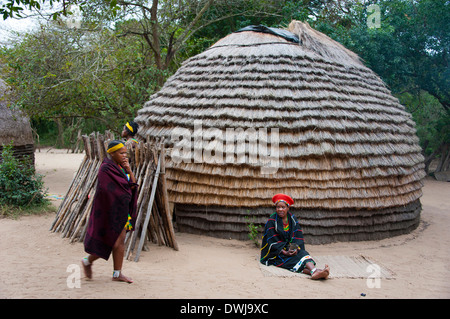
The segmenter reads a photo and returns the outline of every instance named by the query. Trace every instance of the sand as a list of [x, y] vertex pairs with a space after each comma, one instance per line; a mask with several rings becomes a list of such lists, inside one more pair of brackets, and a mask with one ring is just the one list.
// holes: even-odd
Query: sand
[[[244, 241], [222, 239], [176, 232], [179, 251], [151, 244], [149, 250], [142, 253], [139, 262], [124, 261], [124, 273], [134, 279], [134, 284], [111, 282], [112, 260], [107, 261], [99, 260], [94, 264], [94, 280], [87, 280], [80, 271], [80, 260], [85, 255], [82, 243], [71, 244], [58, 233], [48, 231], [55, 216], [54, 212], [39, 216], [24, 216], [17, 219], [0, 219], [0, 298], [132, 298], [204, 299], [213, 298], [225, 299], [270, 298], [342, 298], [346, 299], [425, 298], [450, 298], [450, 232], [450, 183], [426, 179], [422, 199], [423, 209], [420, 226], [412, 233], [379, 241], [337, 243], [322, 245], [305, 245], [312, 256], [364, 256], [392, 272], [392, 278], [383, 278], [374, 283], [369, 271], [366, 278], [331, 278], [325, 281], [313, 281], [306, 277], [287, 277], [267, 276], [258, 265], [259, 249]], [[83, 154], [69, 154], [60, 150], [42, 150], [36, 153], [36, 169], [45, 176], [44, 180], [54, 203], [57, 207], [62, 201], [56, 198], [64, 195], [82, 159]]]

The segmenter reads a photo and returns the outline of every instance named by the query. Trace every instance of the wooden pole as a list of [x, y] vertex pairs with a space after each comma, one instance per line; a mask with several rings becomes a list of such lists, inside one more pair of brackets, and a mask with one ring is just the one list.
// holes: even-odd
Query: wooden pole
[[164, 217], [166, 222], [168, 226], [168, 233], [173, 248], [178, 251], [179, 250], [178, 245], [175, 238], [174, 230], [172, 220], [172, 216], [170, 212], [170, 207], [168, 197], [167, 186], [165, 176], [165, 151], [164, 146], [162, 146], [161, 153], [161, 162], [162, 178], [160, 179], [161, 183], [161, 191], [163, 194], [162, 196], [164, 209], [162, 210], [165, 212]]
[[158, 182], [160, 168], [161, 166], [161, 154], [158, 159], [158, 162], [153, 183], [152, 190], [150, 198], [147, 209], [147, 214], [145, 220], [144, 225], [142, 228], [141, 236], [137, 252], [136, 251], [135, 261], [137, 262], [139, 259], [140, 253], [142, 249], [147, 231], [148, 226], [152, 210], [155, 195]]
[[138, 234], [141, 225], [141, 221], [143, 217], [143, 213], [145, 209], [144, 207], [147, 202], [147, 195], [149, 191], [150, 186], [150, 182], [152, 174], [152, 164], [148, 161], [143, 183], [140, 187], [140, 193], [138, 199], [138, 213], [137, 218], [135, 224], [135, 229], [128, 245], [127, 250], [124, 257], [128, 259], [134, 248]]

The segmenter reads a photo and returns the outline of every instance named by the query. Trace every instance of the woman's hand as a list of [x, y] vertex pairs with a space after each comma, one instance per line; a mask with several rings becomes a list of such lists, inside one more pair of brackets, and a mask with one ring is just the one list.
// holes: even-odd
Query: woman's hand
[[129, 174], [131, 173], [131, 170], [128, 158], [125, 158], [121, 164], [122, 168]]
[[297, 249], [293, 250], [289, 250], [288, 252], [290, 257], [291, 256], [297, 255], [298, 251]]
[[[136, 179], [132, 171], [129, 163], [129, 159], [127, 158], [125, 158], [121, 164], [121, 166], [125, 171], [126, 173], [130, 175], [130, 180], [132, 183], [136, 183]], [[135, 186], [131, 187], [134, 188], [134, 187]]]
[[298, 252], [298, 250], [284, 250], [284, 248], [281, 252], [283, 255], [288, 256], [293, 256], [297, 254]]

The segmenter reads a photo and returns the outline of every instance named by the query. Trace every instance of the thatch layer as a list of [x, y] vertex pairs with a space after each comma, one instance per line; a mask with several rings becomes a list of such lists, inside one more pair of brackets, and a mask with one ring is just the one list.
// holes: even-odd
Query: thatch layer
[[[145, 139], [164, 140], [173, 151], [167, 161], [167, 179], [171, 200], [182, 207], [194, 205], [229, 207], [267, 208], [274, 193], [285, 192], [292, 196], [298, 209], [317, 209], [326, 213], [329, 218], [345, 210], [370, 211], [385, 211], [395, 207], [406, 207], [420, 198], [424, 172], [423, 158], [412, 118], [375, 73], [363, 65], [356, 54], [305, 24], [295, 21], [288, 28], [300, 38], [297, 44], [271, 34], [247, 31], [230, 34], [202, 53], [189, 59], [143, 107], [135, 119], [140, 125], [139, 135]], [[393, 222], [409, 230], [412, 223], [417, 226], [419, 207], [411, 220], [403, 214]], [[195, 215], [181, 208], [182, 220], [192, 216], [191, 224], [199, 221]], [[403, 224], [402, 218], [410, 221]]]

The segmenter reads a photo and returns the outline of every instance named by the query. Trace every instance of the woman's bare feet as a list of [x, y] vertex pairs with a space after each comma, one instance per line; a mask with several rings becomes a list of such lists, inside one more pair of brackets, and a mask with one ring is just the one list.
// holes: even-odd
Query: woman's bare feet
[[115, 281], [125, 282], [129, 283], [133, 283], [133, 280], [131, 278], [127, 277], [121, 273], [120, 273], [118, 277], [113, 277], [112, 280]]
[[328, 264], [327, 266], [326, 264], [324, 269], [316, 269], [316, 271], [312, 274], [311, 279], [315, 280], [322, 279], [327, 279], [329, 275], [330, 270]]

